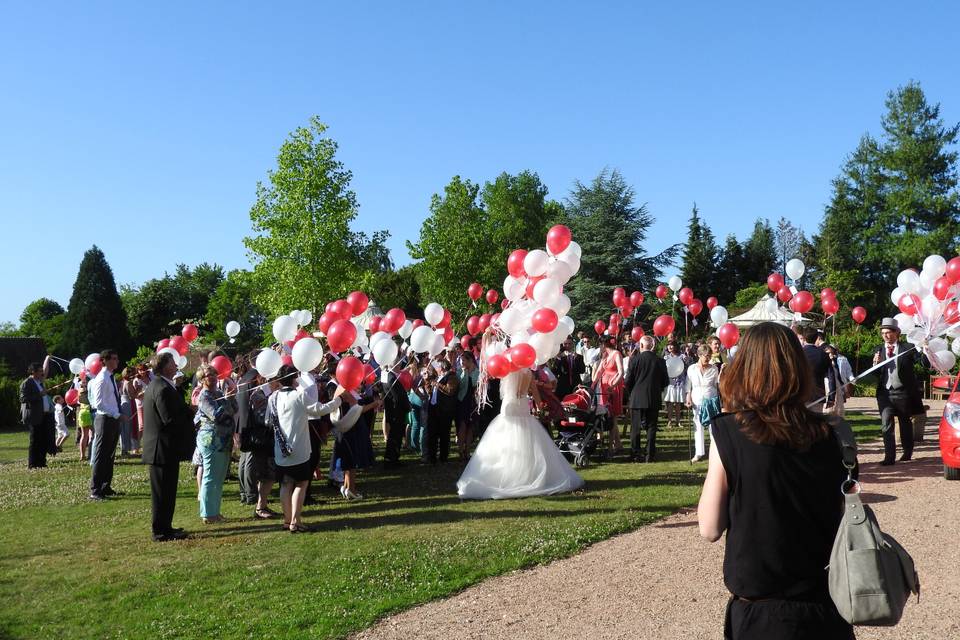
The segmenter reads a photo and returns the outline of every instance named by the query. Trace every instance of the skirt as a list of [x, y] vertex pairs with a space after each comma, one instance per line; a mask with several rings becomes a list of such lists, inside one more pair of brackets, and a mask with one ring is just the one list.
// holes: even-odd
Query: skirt
[[683, 383], [675, 384], [671, 380], [671, 384], [667, 386], [663, 400], [667, 403], [685, 403], [685, 391]]
[[296, 465], [284, 466], [275, 463], [275, 473], [278, 479], [281, 484], [294, 484], [311, 480], [313, 476], [313, 467], [309, 460]]

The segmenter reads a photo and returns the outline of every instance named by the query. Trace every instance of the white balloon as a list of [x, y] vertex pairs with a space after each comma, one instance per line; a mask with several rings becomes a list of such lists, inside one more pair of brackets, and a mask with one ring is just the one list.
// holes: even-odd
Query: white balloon
[[241, 327], [237, 321], [231, 320], [226, 324], [225, 331], [228, 337], [235, 338], [239, 334]]
[[897, 278], [897, 284], [904, 294], [916, 293], [920, 286], [919, 275], [914, 271], [910, 269], [902, 270]]
[[550, 354], [553, 348], [552, 334], [537, 333], [528, 339], [528, 344], [533, 347], [536, 353], [536, 364], [539, 365], [546, 363], [551, 356]]
[[951, 348], [952, 352], [956, 355], [960, 355], [960, 338], [957, 338], [952, 341]]
[[669, 288], [675, 292], [679, 291], [682, 287], [682, 279], [678, 275], [674, 275], [668, 280], [668, 284]]
[[948, 372], [954, 368], [957, 358], [955, 354], [950, 351], [943, 350], [935, 353], [934, 352], [931, 364], [933, 364], [936, 369], [943, 372]]
[[[379, 331], [370, 336], [369, 345], [372, 349], [376, 344], [385, 339], [389, 339], [391, 337], [387, 332]], [[426, 328], [429, 330], [429, 327]]]
[[487, 357], [491, 357], [491, 356], [504, 353], [508, 349], [507, 345], [503, 342], [497, 341], [489, 342], [486, 348], [486, 353]]
[[524, 329], [517, 330], [517, 332], [510, 334], [510, 342], [511, 346], [525, 343], [529, 343], [531, 338], [531, 334]]
[[571, 302], [569, 298], [566, 294], [560, 294], [555, 302], [550, 305], [545, 305], [552, 309], [561, 317], [565, 316], [569, 311], [571, 306]]
[[926, 324], [930, 326], [943, 315], [944, 303], [936, 298], [932, 293], [923, 298], [920, 305], [921, 309], [921, 315]]
[[944, 275], [946, 268], [946, 261], [942, 256], [934, 254], [927, 257], [924, 261], [922, 267], [924, 271], [930, 272], [933, 276], [934, 280]]
[[715, 326], [719, 327], [726, 323], [728, 319], [728, 313], [724, 306], [718, 305], [711, 310], [710, 315], [711, 319]]
[[442, 335], [434, 335], [433, 344], [428, 352], [431, 358], [438, 354], [444, 349], [445, 345], [444, 339]]
[[563, 327], [565, 337], [571, 335], [575, 328], [575, 324], [572, 318], [566, 315], [565, 315], [559, 319], [558, 328]]
[[292, 350], [292, 357], [294, 366], [301, 371], [310, 371], [316, 368], [320, 363], [323, 357], [323, 349], [319, 342], [313, 338], [304, 338], [297, 341]]
[[568, 257], [574, 257], [578, 259], [582, 258], [582, 247], [575, 241], [571, 241], [567, 248], [559, 254], [557, 255], [558, 259], [566, 261]]
[[912, 316], [904, 313], [899, 313], [894, 316], [894, 318], [902, 333], [907, 333], [915, 328], [915, 322]]
[[78, 358], [73, 358], [69, 364], [69, 369], [73, 375], [77, 375], [83, 370], [84, 366], [84, 361]]
[[405, 320], [403, 324], [398, 330], [398, 334], [405, 340], [409, 337], [413, 330], [413, 326], [411, 320]]
[[424, 353], [430, 351], [434, 343], [434, 333], [430, 326], [423, 325], [413, 330], [410, 339], [411, 348], [418, 353]]
[[767, 298], [764, 302], [764, 308], [767, 313], [772, 315], [776, 313], [779, 306], [776, 298]]
[[357, 319], [350, 320], [356, 326], [356, 336], [350, 348], [356, 348], [368, 344], [368, 338], [361, 321]]
[[548, 254], [544, 251], [539, 249], [535, 249], [528, 252], [523, 262], [524, 270], [528, 276], [533, 277], [543, 275], [546, 271], [549, 258]]
[[551, 259], [547, 268], [547, 277], [555, 280], [562, 285], [566, 283], [572, 277], [573, 273], [571, 266], [565, 261], [557, 259]]
[[[167, 353], [171, 355], [175, 363], [179, 363], [180, 354], [177, 350], [171, 347], [165, 347], [156, 353], [161, 354]], [[89, 371], [89, 365], [88, 367]]]
[[674, 356], [666, 359], [666, 366], [668, 375], [671, 379], [681, 375], [684, 369], [684, 362], [682, 358], [678, 356]]
[[297, 330], [297, 323], [295, 319], [288, 315], [281, 315], [276, 318], [272, 326], [273, 334], [277, 341], [284, 342], [291, 340], [296, 336]]
[[[96, 363], [100, 362], [100, 357], [99, 353], [91, 353], [85, 358], [84, 365], [88, 372], [93, 368], [95, 368]], [[173, 351], [179, 355], [174, 349]]]
[[398, 355], [399, 349], [395, 342], [391, 339], [387, 340], [382, 340], [372, 347], [373, 356], [382, 367], [389, 367], [394, 363]]
[[788, 261], [785, 269], [789, 278], [795, 281], [800, 279], [803, 275], [805, 271], [805, 264], [800, 260], [795, 258]]
[[509, 275], [504, 279], [503, 288], [504, 296], [509, 300], [513, 302], [520, 300], [525, 292], [525, 286], [524, 281]]
[[517, 307], [510, 306], [500, 314], [498, 321], [500, 328], [504, 333], [511, 334], [519, 330], [524, 325], [522, 312]]
[[277, 375], [282, 364], [282, 358], [280, 354], [271, 349], [262, 349], [255, 360], [255, 368], [260, 375], [265, 378], [271, 378]]
[[572, 254], [560, 259], [567, 264], [570, 270], [570, 277], [577, 274], [579, 272], [581, 265], [581, 259], [579, 255]]
[[898, 306], [900, 299], [907, 293], [899, 287], [896, 287], [891, 293], [890, 297], [891, 301], [894, 306]]
[[942, 338], [933, 338], [928, 341], [928, 351], [934, 353], [947, 350], [949, 346], [946, 340]]
[[930, 271], [924, 268], [919, 275], [920, 288], [929, 290], [932, 289], [934, 283], [939, 276], [934, 274]]
[[444, 316], [444, 310], [442, 306], [435, 302], [431, 302], [424, 308], [424, 316], [428, 324], [435, 325], [441, 322]]
[[188, 358], [183, 355], [178, 355], [177, 365], [178, 369], [182, 370], [187, 366], [188, 362]]
[[558, 299], [561, 294], [560, 289], [560, 283], [552, 278], [546, 277], [535, 284], [533, 291], [533, 297], [536, 302], [544, 306], [550, 307]]

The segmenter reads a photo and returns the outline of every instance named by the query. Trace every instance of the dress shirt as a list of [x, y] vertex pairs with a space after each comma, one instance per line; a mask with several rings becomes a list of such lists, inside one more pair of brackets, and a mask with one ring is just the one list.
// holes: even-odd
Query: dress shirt
[[277, 392], [268, 406], [268, 411], [275, 410], [280, 427], [287, 441], [291, 454], [283, 458], [279, 444], [275, 442], [275, 462], [277, 466], [294, 466], [308, 461], [312, 450], [309, 435], [308, 418], [318, 418], [339, 408], [342, 400], [338, 397], [327, 403], [307, 403], [306, 392], [303, 388], [293, 389], [285, 388]]
[[699, 406], [705, 398], [715, 397], [719, 395], [718, 388], [719, 370], [714, 366], [708, 366], [705, 370], [701, 370], [700, 363], [696, 362], [687, 369], [686, 389], [691, 395], [691, 401], [695, 406]]
[[96, 411], [115, 419], [120, 418], [119, 405], [119, 394], [112, 372], [105, 367], [99, 373], [88, 385], [88, 396], [90, 407]]

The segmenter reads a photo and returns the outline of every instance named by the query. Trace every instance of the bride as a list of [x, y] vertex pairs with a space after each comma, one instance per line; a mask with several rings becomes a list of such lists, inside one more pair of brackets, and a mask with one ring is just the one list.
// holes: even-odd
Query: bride
[[472, 499], [509, 498], [569, 492], [581, 488], [585, 482], [570, 466], [539, 421], [531, 415], [527, 393], [538, 399], [538, 393], [529, 370], [521, 370], [503, 377], [500, 387], [502, 402], [501, 411], [489, 425], [457, 484], [459, 497]]

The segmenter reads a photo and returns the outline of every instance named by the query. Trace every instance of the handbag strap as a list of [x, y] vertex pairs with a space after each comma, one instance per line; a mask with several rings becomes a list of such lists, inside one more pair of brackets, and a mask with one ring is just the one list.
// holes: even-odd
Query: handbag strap
[[[844, 489], [850, 482], [855, 482], [852, 476], [853, 471], [857, 464], [857, 447], [855, 438], [850, 424], [844, 420], [834, 416], [828, 419], [828, 423], [832, 428], [834, 435], [841, 447], [842, 464], [847, 471], [847, 478], [843, 484]], [[843, 493], [847, 496], [847, 490]]]

